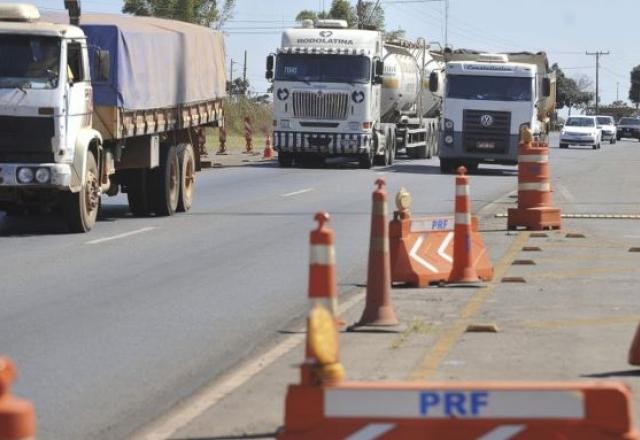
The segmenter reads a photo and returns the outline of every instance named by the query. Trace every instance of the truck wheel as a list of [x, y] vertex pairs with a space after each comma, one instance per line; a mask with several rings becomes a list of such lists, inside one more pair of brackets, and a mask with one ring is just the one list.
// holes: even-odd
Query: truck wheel
[[283, 167], [288, 168], [292, 166], [293, 162], [293, 156], [291, 153], [279, 152], [278, 155], [278, 162], [281, 167]]
[[151, 192], [154, 197], [154, 210], [157, 216], [171, 216], [176, 210], [178, 205], [179, 191], [179, 167], [178, 158], [175, 145], [163, 148], [160, 157], [160, 165], [152, 171], [151, 176], [152, 185], [151, 186]]
[[146, 169], [132, 169], [126, 171], [125, 183], [127, 188], [127, 195], [129, 207], [132, 214], [137, 217], [149, 216], [151, 209], [150, 204], [148, 187], [149, 183], [149, 171]]
[[423, 159], [428, 158], [427, 146], [426, 144], [414, 148], [415, 152], [415, 157], [419, 159]]
[[88, 152], [87, 157], [85, 175], [85, 183], [79, 192], [75, 193], [65, 193], [66, 201], [65, 212], [68, 226], [71, 232], [76, 233], [81, 233], [90, 231], [95, 224], [100, 202], [100, 189], [98, 173], [96, 161], [93, 153]]
[[189, 144], [181, 144], [178, 148], [178, 158], [180, 174], [180, 184], [177, 211], [180, 212], [187, 212], [192, 206], [195, 181], [195, 163], [193, 147]]
[[568, 144], [564, 143], [560, 143], [559, 146], [559, 148], [564, 149], [564, 148], [568, 148]]
[[453, 168], [453, 161], [449, 159], [446, 159], [440, 158], [440, 171], [443, 175], [444, 174], [452, 172]]
[[359, 168], [364, 169], [369, 169], [373, 166], [375, 157], [375, 153], [377, 152], [378, 146], [377, 136], [375, 134], [372, 138], [372, 142], [370, 146], [369, 152], [362, 154], [359, 159]]

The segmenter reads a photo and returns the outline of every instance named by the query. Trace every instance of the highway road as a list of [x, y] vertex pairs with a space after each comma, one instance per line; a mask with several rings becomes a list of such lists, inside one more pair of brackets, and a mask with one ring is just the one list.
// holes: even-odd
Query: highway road
[[[205, 171], [198, 176], [196, 201], [191, 212], [169, 218], [133, 218], [127, 214], [126, 198], [104, 199], [104, 217], [90, 234], [67, 235], [59, 221], [34, 218], [18, 219], [0, 217], [0, 352], [15, 359], [21, 374], [15, 392], [31, 399], [37, 407], [40, 439], [121, 439], [153, 420], [240, 361], [263, 349], [277, 334], [303, 315], [307, 308], [308, 232], [314, 227], [313, 214], [324, 209], [332, 215], [331, 225], [336, 231], [339, 286], [342, 292], [357, 291], [365, 276], [373, 182], [381, 175], [388, 181], [390, 200], [402, 185], [412, 193], [415, 214], [451, 213], [453, 206], [454, 180], [452, 175], [439, 175], [438, 160], [399, 161], [391, 167], [363, 170], [340, 164], [320, 169], [280, 169], [273, 163]], [[620, 172], [634, 172], [640, 153], [638, 141], [622, 141], [614, 145], [603, 144], [602, 150], [552, 148], [552, 175], [575, 185], [585, 170], [597, 169], [605, 157], [615, 155]], [[474, 212], [516, 188], [515, 167], [483, 167], [472, 178], [472, 196]], [[616, 180], [604, 177], [601, 187], [587, 189], [600, 198], [617, 188]]]

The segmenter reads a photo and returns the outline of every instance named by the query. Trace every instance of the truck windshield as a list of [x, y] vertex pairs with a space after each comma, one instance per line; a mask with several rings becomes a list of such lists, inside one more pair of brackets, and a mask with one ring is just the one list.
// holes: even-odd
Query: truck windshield
[[47, 37], [23, 35], [0, 35], [0, 88], [53, 88], [57, 87], [59, 76], [61, 45], [61, 39], [54, 37]]
[[447, 97], [456, 99], [479, 100], [502, 101], [531, 101], [532, 79], [523, 77], [481, 76], [457, 75], [449, 75], [447, 78]]
[[319, 82], [337, 82], [360, 83], [369, 83], [371, 75], [369, 58], [362, 56], [322, 54], [315, 55], [311, 54], [279, 54], [277, 59], [276, 80], [292, 81]]

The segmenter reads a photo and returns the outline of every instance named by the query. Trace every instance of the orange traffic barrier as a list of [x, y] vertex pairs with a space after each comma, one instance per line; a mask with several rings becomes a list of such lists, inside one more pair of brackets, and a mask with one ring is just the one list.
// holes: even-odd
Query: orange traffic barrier
[[34, 438], [35, 434], [35, 414], [34, 409], [31, 403], [25, 400], [12, 396], [10, 392], [10, 387], [16, 377], [17, 373], [13, 362], [6, 358], [0, 357], [0, 440], [25, 440]]
[[640, 325], [638, 325], [637, 329], [631, 344], [628, 355], [628, 361], [630, 365], [640, 366]]
[[274, 158], [274, 151], [271, 144], [271, 136], [268, 130], [265, 130], [265, 146], [262, 159], [265, 160], [270, 160]]
[[[396, 197], [396, 203], [398, 210], [394, 212], [394, 217], [389, 226], [390, 242], [391, 276], [393, 283], [401, 283], [416, 287], [424, 287], [434, 283], [440, 283], [448, 281], [452, 269], [453, 259], [453, 249], [455, 217], [446, 215], [432, 216], [412, 217], [409, 209], [411, 201], [410, 195], [403, 187]], [[478, 230], [478, 218], [471, 216], [472, 230], [471, 240], [476, 270], [481, 280], [490, 280], [493, 275], [493, 266], [481, 236]]]
[[315, 302], [324, 300], [326, 302], [338, 324], [343, 325], [344, 323], [338, 316], [337, 285], [335, 263], [335, 234], [333, 230], [326, 225], [330, 217], [328, 213], [324, 212], [317, 212], [314, 218], [318, 223], [318, 228], [314, 230], [310, 233], [310, 256], [308, 294], [309, 298]]
[[387, 220], [387, 210], [385, 184], [385, 179], [379, 178], [375, 182], [378, 187], [373, 193], [370, 242], [368, 262], [368, 272], [366, 290], [366, 299], [365, 308], [359, 322], [353, 326], [396, 326], [398, 322], [391, 301], [391, 283], [389, 241], [389, 232]]
[[477, 263], [478, 257], [486, 256], [487, 251], [480, 238], [480, 245], [474, 248], [473, 241], [473, 232], [471, 222], [471, 197], [469, 187], [469, 178], [466, 174], [467, 170], [465, 167], [459, 167], [456, 179], [455, 222], [453, 237], [453, 261], [448, 281], [451, 283], [476, 283], [481, 280], [490, 280], [493, 276], [493, 268], [489, 260], [489, 268], [481, 279], [477, 269]]
[[219, 127], [219, 148], [216, 154], [221, 155], [227, 154], [226, 147], [226, 137], [227, 139], [226, 131], [225, 127], [223, 125]]
[[250, 117], [246, 116], [244, 119], [245, 139], [246, 143], [245, 147], [245, 151], [242, 153], [248, 154], [253, 152], [252, 135], [252, 122]]
[[555, 439], [578, 439], [593, 440], [616, 439], [639, 440], [640, 435], [634, 428], [630, 390], [623, 384], [615, 382], [536, 383], [532, 382], [397, 382], [386, 383], [366, 382], [346, 382], [344, 369], [339, 360], [339, 338], [333, 318], [327, 310], [317, 304], [311, 312], [308, 321], [307, 348], [312, 360], [302, 365], [302, 383], [290, 385], [286, 395], [284, 425], [277, 435], [278, 440], [386, 439], [391, 440], [454, 439], [458, 440], [485, 439], [515, 439], [522, 440]]
[[522, 226], [528, 230], [561, 229], [561, 209], [551, 207], [551, 192], [549, 162], [549, 149], [547, 143], [533, 143], [530, 129], [524, 128], [522, 135], [523, 141], [519, 144], [518, 165], [518, 208], [508, 209], [508, 229], [515, 229]]

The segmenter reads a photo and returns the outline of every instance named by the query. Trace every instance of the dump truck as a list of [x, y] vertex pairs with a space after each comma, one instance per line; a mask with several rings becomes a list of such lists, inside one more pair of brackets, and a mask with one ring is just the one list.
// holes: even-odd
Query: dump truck
[[104, 14], [81, 14], [78, 0], [64, 0], [69, 13], [40, 13], [35, 6], [27, 4], [0, 4], [0, 57], [13, 60], [0, 66], [0, 210], [12, 215], [57, 211], [63, 214], [71, 232], [87, 232], [95, 225], [102, 195], [113, 196], [122, 191], [127, 194], [130, 211], [137, 216], [154, 215], [163, 216], [190, 209], [193, 201], [195, 172], [199, 169], [201, 156], [206, 153], [204, 127], [222, 125], [225, 86], [223, 37], [221, 33], [202, 26], [155, 18]]
[[357, 160], [361, 168], [370, 168], [374, 165], [388, 165], [392, 163], [398, 150], [404, 150], [411, 157], [425, 158], [437, 153], [437, 146], [441, 92], [438, 88], [430, 90], [429, 79], [431, 75], [443, 76], [442, 54], [434, 50], [423, 40], [414, 42], [404, 39], [384, 40], [382, 32], [362, 29], [348, 29], [344, 20], [304, 20], [299, 28], [285, 29], [278, 52], [267, 57], [266, 78], [273, 81], [273, 143], [280, 165], [284, 167], [313, 158], [345, 157]]
[[524, 127], [529, 127], [537, 138], [544, 137], [548, 133], [550, 117], [555, 110], [555, 75], [549, 68], [548, 59], [544, 52], [533, 53], [525, 52], [494, 54], [462, 49], [445, 53], [446, 66], [445, 89], [439, 147], [440, 170], [448, 173], [461, 164], [473, 171], [480, 163], [517, 164], [520, 135]]

